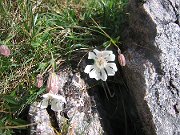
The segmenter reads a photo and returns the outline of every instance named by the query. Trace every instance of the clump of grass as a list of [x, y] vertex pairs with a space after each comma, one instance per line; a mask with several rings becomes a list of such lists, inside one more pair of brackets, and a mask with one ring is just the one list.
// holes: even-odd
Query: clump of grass
[[[118, 36], [122, 35], [123, 27], [126, 23], [125, 14], [124, 9], [127, 3], [127, 0], [70, 0], [63, 1], [55, 0], [39, 0], [41, 1], [33, 0], [20, 0], [16, 1], [10, 0], [2, 0], [0, 3], [0, 44], [6, 45], [10, 48], [12, 53], [10, 57], [7, 58], [0, 56], [0, 103], [0, 115], [1, 119], [0, 126], [6, 129], [0, 129], [0, 134], [11, 134], [14, 132], [10, 128], [6, 128], [8, 126], [16, 126], [28, 123], [21, 119], [20, 115], [27, 106], [36, 100], [38, 96], [44, 92], [45, 86], [39, 89], [35, 86], [36, 82], [36, 77], [38, 73], [45, 75], [52, 67], [52, 63], [55, 63], [55, 71], [63, 63], [72, 60], [75, 54], [81, 51], [87, 51], [96, 46], [102, 46], [103, 43], [111, 44], [111, 40], [101, 32], [101, 28], [113, 39], [119, 39]], [[94, 22], [98, 23], [98, 28], [97, 26]]]

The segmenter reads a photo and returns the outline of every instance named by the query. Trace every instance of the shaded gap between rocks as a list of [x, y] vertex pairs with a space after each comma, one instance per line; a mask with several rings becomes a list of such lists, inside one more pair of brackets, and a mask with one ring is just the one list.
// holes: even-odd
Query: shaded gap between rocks
[[[103, 128], [104, 132], [105, 135], [144, 135], [144, 131], [135, 106], [135, 102], [132, 94], [129, 90], [122, 76], [122, 71], [118, 71], [117, 75], [114, 77], [108, 77], [107, 84], [109, 89], [113, 95], [115, 96], [111, 97], [106, 88], [105, 90], [103, 86], [100, 82], [94, 87], [90, 88], [88, 92], [91, 97], [95, 100], [96, 108], [99, 114], [101, 123]], [[96, 83], [88, 78], [88, 82], [89, 86]]]

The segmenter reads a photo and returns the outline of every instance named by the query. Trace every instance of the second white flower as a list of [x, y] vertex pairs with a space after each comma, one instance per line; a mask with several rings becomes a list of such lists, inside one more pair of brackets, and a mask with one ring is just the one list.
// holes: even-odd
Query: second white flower
[[94, 60], [94, 64], [92, 65], [87, 65], [84, 71], [85, 73], [89, 74], [90, 79], [91, 78], [96, 78], [94, 79], [99, 80], [102, 79], [100, 80], [106, 81], [107, 80], [107, 76], [114, 76], [116, 71], [117, 71], [117, 68], [115, 62], [114, 64], [115, 56], [112, 51], [99, 51], [96, 49], [94, 49], [93, 52], [89, 52], [88, 59], [92, 59]]

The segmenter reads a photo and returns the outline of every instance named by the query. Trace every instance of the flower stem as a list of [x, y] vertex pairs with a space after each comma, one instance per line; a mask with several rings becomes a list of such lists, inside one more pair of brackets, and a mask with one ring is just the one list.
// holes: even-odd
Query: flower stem
[[105, 87], [103, 81], [101, 81], [105, 94], [108, 100], [109, 100]]
[[[100, 81], [102, 82], [102, 86], [103, 86], [107, 99], [109, 100], [107, 92], [108, 91], [109, 94], [111, 98], [114, 97], [115, 93], [112, 94], [109, 88], [107, 82]], [[104, 85], [104, 84], [106, 84]], [[106, 91], [106, 90], [108, 90]]]
[[52, 72], [54, 72], [55, 68], [55, 60], [51, 51], [51, 62], [52, 68]]
[[105, 82], [106, 87], [109, 93], [110, 97], [114, 97], [115, 93], [112, 94], [108, 86], [107, 82]]

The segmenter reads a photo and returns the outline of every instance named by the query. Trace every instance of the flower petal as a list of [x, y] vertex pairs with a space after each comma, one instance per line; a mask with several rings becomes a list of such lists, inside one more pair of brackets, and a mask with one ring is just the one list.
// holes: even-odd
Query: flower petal
[[54, 111], [62, 111], [63, 107], [63, 105], [62, 107], [63, 103], [57, 99], [52, 99], [51, 104], [51, 109]]
[[109, 53], [108, 55], [104, 55], [104, 58], [108, 61], [114, 61], [115, 60], [115, 56], [112, 52], [112, 54]]
[[95, 78], [97, 80], [101, 79], [100, 78], [99, 73], [100, 71], [95, 65], [94, 68], [90, 73], [89, 71], [89, 77], [91, 78]]
[[94, 65], [87, 65], [84, 71], [84, 72], [88, 74], [93, 68], [94, 70]]
[[103, 55], [105, 56], [113, 54], [113, 52], [109, 50], [105, 50], [107, 51], [102, 51]]
[[52, 99], [51, 104], [51, 109], [54, 111], [58, 111], [59, 107], [58, 109], [57, 103], [58, 105], [58, 100], [56, 99]]
[[109, 67], [115, 71], [116, 73], [117, 69], [116, 64], [114, 63], [107, 63], [107, 67]]
[[115, 74], [115, 73], [114, 69], [109, 67], [108, 65], [105, 69], [106, 69], [108, 75], [110, 76], [114, 76]]
[[100, 71], [101, 73], [100, 78], [104, 81], [108, 80], [107, 79], [107, 75], [104, 69]]
[[47, 93], [41, 96], [44, 98], [50, 99], [48, 98], [53, 94]]
[[49, 100], [49, 98], [44, 98], [41, 103], [41, 104], [40, 108], [43, 109], [47, 108]]
[[93, 51], [97, 57], [98, 56], [100, 55], [98, 54], [102, 53], [96, 49], [94, 49]]
[[63, 96], [59, 95], [52, 95], [52, 98], [58, 100], [60, 102], [66, 103], [66, 100]]
[[94, 52], [89, 52], [88, 59], [96, 59], [97, 56], [96, 55]]
[[109, 51], [105, 50], [107, 51], [102, 51], [102, 54], [104, 58], [108, 61], [114, 61], [115, 60], [115, 56], [112, 51]]

